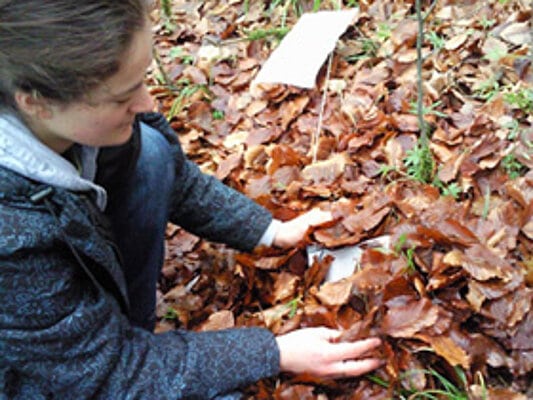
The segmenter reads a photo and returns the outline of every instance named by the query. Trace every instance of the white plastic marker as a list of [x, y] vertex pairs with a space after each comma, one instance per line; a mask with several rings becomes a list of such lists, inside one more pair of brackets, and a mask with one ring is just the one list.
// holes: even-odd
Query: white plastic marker
[[357, 7], [349, 10], [329, 11], [322, 11], [314, 13], [307, 13], [302, 16], [269, 57], [252, 83], [252, 87], [261, 83], [275, 83], [288, 84], [304, 88], [315, 88], [317, 74], [327, 57], [334, 49], [337, 41], [351, 23], [355, 22], [360, 11]]
[[334, 257], [327, 274], [325, 278], [325, 282], [333, 282], [347, 277], [354, 273], [356, 267], [360, 264], [362, 253], [365, 248], [382, 248], [388, 250], [390, 245], [390, 236], [386, 235], [364, 241], [356, 245], [343, 247], [338, 249], [328, 249], [314, 245], [307, 246], [308, 264], [310, 267], [316, 257], [320, 262], [325, 256], [330, 255]]

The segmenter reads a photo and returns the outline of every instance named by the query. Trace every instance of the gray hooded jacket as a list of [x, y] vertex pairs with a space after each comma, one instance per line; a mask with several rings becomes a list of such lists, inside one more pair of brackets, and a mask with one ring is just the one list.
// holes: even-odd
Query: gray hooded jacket
[[[15, 118], [3, 115], [0, 123], [0, 399], [207, 399], [279, 372], [279, 354], [273, 335], [265, 329], [253, 328], [200, 333], [193, 333], [180, 330], [157, 335], [132, 326], [127, 319], [128, 304], [124, 279], [119, 259], [102, 226], [103, 212], [106, 201], [106, 184], [121, 174], [127, 174], [127, 168], [136, 158], [131, 142], [114, 150], [103, 149], [97, 160], [97, 149], [82, 149], [83, 166], [81, 175], [62, 157], [48, 150]], [[139, 138], [139, 121], [151, 125], [167, 138], [174, 154], [176, 177], [171, 220], [196, 234], [246, 250], [254, 246], [271, 221], [270, 214], [241, 195], [229, 189], [216, 180], [203, 174], [184, 155], [173, 131], [159, 114], [139, 115], [132, 139]], [[80, 254], [104, 291], [95, 286], [81, 268], [67, 245], [66, 240]], [[110, 166], [111, 176], [97, 173], [96, 164]], [[44, 196], [52, 210], [43, 204]], [[212, 218], [223, 213], [227, 218]]]

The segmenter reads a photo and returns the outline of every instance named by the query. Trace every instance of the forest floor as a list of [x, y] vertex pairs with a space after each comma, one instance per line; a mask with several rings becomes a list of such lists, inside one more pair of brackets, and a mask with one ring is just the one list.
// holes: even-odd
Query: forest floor
[[[340, 1], [257, 0], [201, 1], [174, 0], [168, 8], [154, 11], [157, 63], [149, 75], [151, 92], [176, 131], [187, 154], [201, 169], [260, 203], [283, 221], [315, 207], [332, 210], [337, 222], [310, 232], [300, 246], [291, 250], [264, 249], [248, 255], [195, 237], [175, 226], [169, 226], [165, 264], [159, 290], [158, 332], [174, 329], [208, 330], [242, 326], [264, 326], [278, 334], [302, 327], [322, 325], [344, 329], [346, 341], [377, 334], [385, 341], [378, 354], [387, 362], [384, 367], [365, 377], [332, 381], [289, 375], [264, 380], [244, 390], [253, 399], [532, 399], [533, 343], [533, 64], [532, 3], [525, 1], [501, 0], [423, 3], [424, 29], [422, 74], [424, 113], [429, 135], [425, 153], [417, 114], [417, 19], [414, 1], [343, 1], [340, 8], [359, 7], [359, 17], [338, 40], [329, 71], [325, 62], [313, 90], [278, 84], [252, 90], [250, 84], [281, 39], [304, 12], [339, 8]], [[306, 245], [313, 244], [336, 248], [389, 234], [391, 246], [365, 248], [353, 275], [336, 282], [323, 282], [332, 259], [326, 257], [307, 265]]]

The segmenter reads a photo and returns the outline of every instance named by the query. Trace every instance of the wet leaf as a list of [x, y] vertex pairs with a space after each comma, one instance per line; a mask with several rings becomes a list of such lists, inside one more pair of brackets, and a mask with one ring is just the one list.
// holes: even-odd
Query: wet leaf
[[410, 300], [396, 304], [389, 304], [387, 311], [383, 319], [382, 328], [385, 333], [393, 337], [400, 338], [410, 338], [422, 330], [431, 326], [436, 323], [439, 315], [438, 307], [434, 306], [430, 300], [423, 298], [419, 300]]

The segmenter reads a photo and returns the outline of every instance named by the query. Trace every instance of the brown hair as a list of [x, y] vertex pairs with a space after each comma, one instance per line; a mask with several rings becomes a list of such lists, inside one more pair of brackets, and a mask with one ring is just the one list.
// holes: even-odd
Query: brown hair
[[122, 56], [127, 49], [135, 32], [143, 28], [147, 18], [150, 2], [146, 0], [87, 0], [83, 1], [61, 0], [0, 0], [0, 108], [15, 108], [14, 93], [19, 90], [38, 95], [65, 104], [79, 99], [88, 91], [118, 71]]

